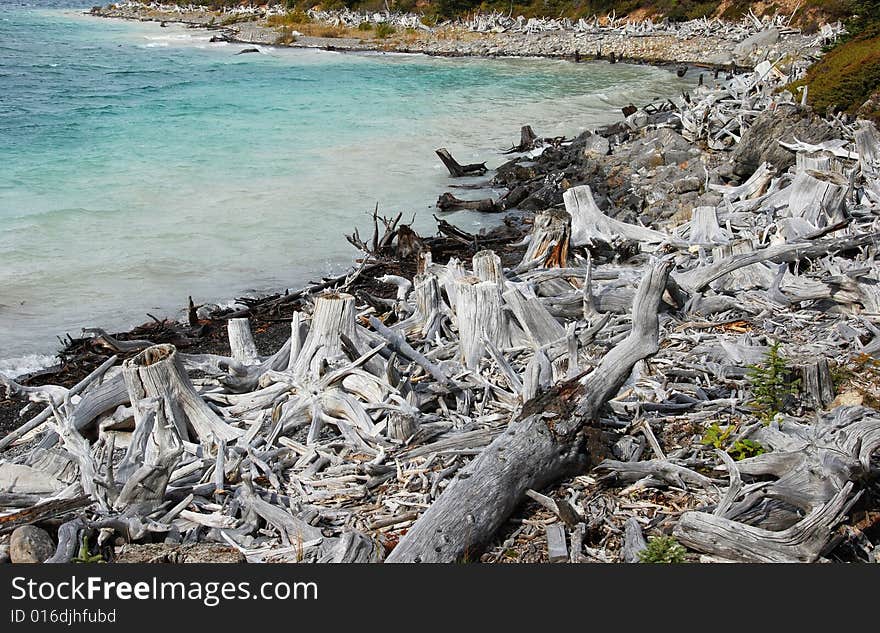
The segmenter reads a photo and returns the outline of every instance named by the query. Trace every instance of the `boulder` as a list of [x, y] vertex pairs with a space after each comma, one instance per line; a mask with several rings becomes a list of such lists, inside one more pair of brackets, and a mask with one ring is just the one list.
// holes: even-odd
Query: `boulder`
[[744, 179], [752, 175], [759, 165], [766, 161], [775, 167], [778, 173], [782, 173], [795, 163], [795, 154], [780, 145], [778, 141], [794, 142], [795, 138], [803, 142], [818, 143], [835, 138], [837, 134], [832, 127], [808, 108], [789, 105], [764, 112], [755, 118], [751, 126], [744, 134], [731, 155], [734, 174]]
[[4, 544], [5, 545], [0, 545], [0, 564], [5, 564], [10, 562], [9, 550], [9, 546]]
[[860, 107], [857, 113], [857, 117], [873, 120], [880, 126], [880, 90], [878, 90]]
[[12, 533], [9, 545], [9, 556], [12, 563], [42, 563], [53, 555], [55, 551], [55, 543], [47, 531], [32, 525], [26, 525], [16, 528]]
[[681, 178], [673, 182], [673, 187], [676, 193], [681, 194], [699, 191], [703, 183], [703, 182], [700, 178], [693, 176], [686, 176], [688, 177]]

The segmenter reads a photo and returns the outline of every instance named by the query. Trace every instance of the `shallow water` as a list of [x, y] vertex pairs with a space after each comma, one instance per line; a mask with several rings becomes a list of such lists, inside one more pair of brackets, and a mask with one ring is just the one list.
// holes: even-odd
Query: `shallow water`
[[[298, 286], [325, 273], [344, 269], [358, 253], [341, 237], [356, 225], [369, 232], [369, 213], [378, 201], [381, 212], [415, 216], [415, 229], [433, 233], [432, 204], [450, 183], [432, 150], [445, 145], [462, 162], [488, 161], [491, 167], [506, 159], [498, 152], [518, 140], [519, 126], [528, 122], [542, 136], [570, 135], [618, 118], [621, 105], [677, 95], [686, 82], [668, 71], [651, 67], [537, 60], [444, 59], [405, 55], [353, 55], [311, 50], [265, 48], [261, 54], [234, 55], [244, 46], [209, 43], [207, 31], [91, 18], [56, 3], [27, 4], [0, 0], [0, 360], [0, 372], [46, 360], [22, 355], [54, 353], [58, 335], [79, 333], [81, 327], [125, 328], [146, 320], [145, 314], [179, 317], [189, 295], [202, 302]], [[445, 218], [471, 232], [492, 224], [497, 218], [462, 212]]]

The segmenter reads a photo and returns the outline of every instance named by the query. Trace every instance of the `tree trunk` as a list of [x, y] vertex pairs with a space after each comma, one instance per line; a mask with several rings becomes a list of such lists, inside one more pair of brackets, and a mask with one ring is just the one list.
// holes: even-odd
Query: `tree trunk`
[[469, 369], [479, 368], [479, 362], [486, 353], [485, 339], [500, 348], [510, 346], [510, 341], [507, 320], [502, 309], [502, 300], [499, 284], [489, 281], [481, 281], [476, 277], [469, 276], [459, 279], [457, 284], [456, 317], [459, 331], [460, 361]]
[[571, 242], [573, 246], [583, 246], [592, 244], [597, 241], [613, 244], [621, 238], [640, 243], [652, 243], [656, 244], [673, 240], [668, 236], [658, 231], [612, 219], [601, 212], [596, 204], [589, 186], [583, 185], [568, 189], [563, 195], [566, 210], [571, 215]]
[[789, 201], [789, 209], [791, 216], [803, 218], [819, 229], [845, 219], [841, 208], [849, 188], [847, 180], [843, 176], [829, 172], [822, 172], [807, 170], [796, 174], [791, 189], [791, 195]]
[[227, 320], [227, 333], [232, 357], [240, 362], [244, 364], [255, 364], [259, 363], [258, 353], [251, 330], [248, 318], [236, 318]]

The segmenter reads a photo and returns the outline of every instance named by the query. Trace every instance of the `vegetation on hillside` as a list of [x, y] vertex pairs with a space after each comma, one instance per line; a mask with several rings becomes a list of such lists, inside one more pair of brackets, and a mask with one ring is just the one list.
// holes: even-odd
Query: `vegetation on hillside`
[[820, 61], [810, 68], [805, 78], [791, 87], [796, 88], [801, 85], [808, 85], [808, 101], [821, 115], [831, 109], [865, 117], [880, 123], [880, 105], [876, 99], [873, 106], [863, 107], [871, 96], [880, 93], [880, 4], [875, 0], [856, 0], [852, 5], [853, 16], [847, 24], [850, 35], [829, 51]]

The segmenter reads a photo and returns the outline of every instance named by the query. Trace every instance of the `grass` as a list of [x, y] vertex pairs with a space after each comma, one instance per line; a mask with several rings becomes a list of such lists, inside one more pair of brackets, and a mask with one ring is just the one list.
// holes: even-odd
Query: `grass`
[[[837, 46], [829, 52], [816, 64], [810, 68], [804, 79], [792, 85], [794, 89], [802, 85], [808, 85], [808, 101], [819, 114], [824, 114], [829, 109], [854, 115], [871, 96], [880, 90], [880, 21], [868, 27], [861, 33]], [[880, 108], [876, 108], [872, 110], [861, 114], [880, 125]]]

